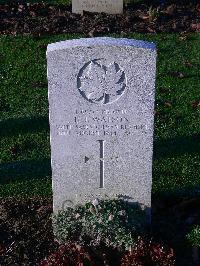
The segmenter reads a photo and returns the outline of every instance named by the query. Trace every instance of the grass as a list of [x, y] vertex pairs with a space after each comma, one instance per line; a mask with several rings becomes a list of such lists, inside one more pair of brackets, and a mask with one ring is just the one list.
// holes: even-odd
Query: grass
[[193, 226], [192, 230], [186, 235], [186, 238], [188, 242], [189, 242], [191, 246], [196, 247], [200, 247], [200, 226], [198, 225], [194, 226]]
[[[33, 195], [51, 195], [51, 175], [50, 156], [48, 110], [48, 92], [46, 76], [46, 47], [49, 42], [81, 37], [77, 35], [58, 35], [58, 36], [35, 38], [28, 36], [0, 36], [0, 58], [1, 62], [0, 75], [0, 170], [0, 196]], [[163, 194], [200, 194], [200, 164], [200, 143], [199, 139], [200, 125], [199, 121], [200, 109], [191, 107], [193, 102], [199, 100], [200, 81], [198, 77], [199, 71], [199, 48], [200, 35], [191, 34], [184, 40], [177, 34], [161, 34], [153, 35], [129, 34], [128, 38], [133, 38], [153, 41], [157, 44], [158, 50], [156, 98], [156, 110], [158, 114], [155, 118], [155, 124], [153, 174], [153, 194]], [[182, 73], [182, 77], [177, 77], [177, 72]], [[116, 38], [121, 36], [112, 35]]]

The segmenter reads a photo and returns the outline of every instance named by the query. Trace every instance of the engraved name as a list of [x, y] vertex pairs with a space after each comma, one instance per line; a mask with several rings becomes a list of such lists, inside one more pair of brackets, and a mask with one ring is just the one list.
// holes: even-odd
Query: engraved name
[[57, 134], [61, 136], [68, 136], [72, 135], [83, 136], [83, 135], [88, 136], [116, 136], [121, 134], [125, 135], [129, 135], [134, 134], [134, 131], [139, 130], [148, 130], [147, 125], [141, 124], [130, 124], [130, 123], [126, 115], [129, 112], [125, 109], [121, 110], [117, 109], [111, 110], [104, 109], [102, 110], [76, 110], [74, 117], [72, 115], [72, 120], [67, 123], [63, 125], [57, 125]]

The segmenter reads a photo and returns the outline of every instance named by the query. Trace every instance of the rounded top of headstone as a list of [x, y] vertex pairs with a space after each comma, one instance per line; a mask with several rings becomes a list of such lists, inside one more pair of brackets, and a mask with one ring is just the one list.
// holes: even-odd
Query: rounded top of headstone
[[77, 47], [81, 47], [86, 46], [84, 47], [93, 46], [104, 46], [102, 45], [109, 46], [125, 46], [123, 47], [130, 46], [134, 46], [132, 47], [147, 49], [156, 50], [156, 45], [154, 44], [156, 43], [139, 40], [124, 38], [120, 38], [102, 37], [97, 37], [93, 38], [84, 38], [62, 41], [50, 44], [47, 47], [47, 53], [58, 50], [61, 50], [69, 48]]

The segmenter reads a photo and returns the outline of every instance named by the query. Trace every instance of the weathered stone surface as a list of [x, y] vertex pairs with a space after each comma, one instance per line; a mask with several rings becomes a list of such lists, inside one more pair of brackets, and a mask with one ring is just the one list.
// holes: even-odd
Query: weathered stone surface
[[82, 14], [84, 12], [82, 11], [96, 12], [100, 13], [102, 12], [110, 14], [118, 14], [123, 13], [123, 0], [72, 0], [72, 12], [74, 13], [78, 13]]
[[54, 211], [61, 209], [74, 204], [98, 198], [111, 197], [117, 194], [121, 194], [127, 197], [131, 202], [138, 202], [150, 207], [151, 203], [152, 163], [153, 141], [154, 106], [155, 75], [156, 69], [156, 52], [154, 44], [146, 42], [128, 39], [100, 38], [71, 40], [48, 45], [47, 51], [49, 96], [51, 143], [51, 157], [52, 163], [53, 185]]

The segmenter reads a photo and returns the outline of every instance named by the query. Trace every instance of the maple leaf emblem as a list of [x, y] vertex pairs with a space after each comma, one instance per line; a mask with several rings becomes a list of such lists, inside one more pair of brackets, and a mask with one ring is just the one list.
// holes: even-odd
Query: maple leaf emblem
[[123, 93], [125, 89], [126, 85], [126, 79], [124, 71], [120, 68], [118, 64], [114, 62], [106, 66], [100, 63], [99, 60], [94, 60], [90, 62], [86, 66], [82, 71], [81, 75], [78, 76], [78, 81], [79, 87], [78, 85], [79, 90], [83, 97], [90, 101], [90, 102], [104, 104], [110, 103], [118, 99]]

